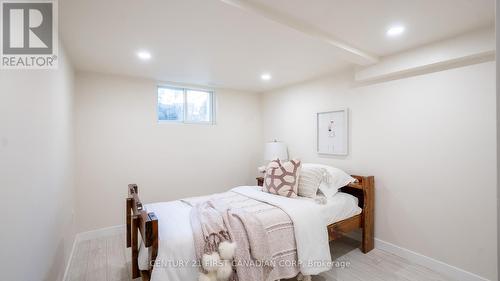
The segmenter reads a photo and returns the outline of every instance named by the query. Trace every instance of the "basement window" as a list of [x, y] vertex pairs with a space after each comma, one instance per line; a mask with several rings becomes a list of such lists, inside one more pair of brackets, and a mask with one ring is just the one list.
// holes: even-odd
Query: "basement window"
[[214, 92], [205, 90], [184, 88], [159, 86], [158, 91], [157, 116], [159, 123], [168, 122], [188, 123], [203, 124], [214, 124]]

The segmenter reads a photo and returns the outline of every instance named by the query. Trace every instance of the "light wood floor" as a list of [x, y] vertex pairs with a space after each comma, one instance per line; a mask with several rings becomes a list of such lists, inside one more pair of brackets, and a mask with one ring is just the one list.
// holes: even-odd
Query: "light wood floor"
[[[332, 259], [345, 263], [345, 267], [338, 267], [313, 278], [313, 281], [392, 281], [396, 280], [409, 281], [452, 281], [431, 270], [389, 253], [376, 249], [367, 254], [362, 254], [358, 248], [359, 242], [348, 238], [344, 238], [332, 243]], [[66, 281], [130, 281], [130, 250], [125, 248], [125, 239], [123, 235], [118, 235], [82, 241], [76, 246]]]

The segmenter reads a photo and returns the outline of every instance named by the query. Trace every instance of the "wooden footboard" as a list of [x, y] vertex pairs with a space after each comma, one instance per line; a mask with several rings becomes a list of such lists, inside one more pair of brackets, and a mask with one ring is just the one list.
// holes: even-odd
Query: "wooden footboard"
[[[149, 213], [143, 209], [143, 206], [138, 196], [138, 188], [136, 184], [128, 184], [128, 197], [126, 200], [126, 244], [127, 248], [131, 248], [132, 256], [132, 278], [137, 278], [142, 276], [142, 280], [149, 280], [152, 269], [158, 253], [158, 248], [159, 244], [158, 239], [158, 220], [153, 212]], [[144, 245], [148, 248], [150, 264], [149, 269], [150, 270], [140, 271], [138, 265], [139, 243], [139, 233]]]
[[361, 249], [364, 254], [370, 251], [374, 248], [374, 177], [370, 176], [366, 177], [353, 175], [358, 181], [357, 183], [353, 183], [341, 188], [342, 192], [348, 193], [358, 198], [359, 206], [363, 209], [361, 214], [333, 224], [329, 225], [328, 228], [329, 237], [330, 241], [337, 239], [354, 230], [362, 228], [362, 240]]

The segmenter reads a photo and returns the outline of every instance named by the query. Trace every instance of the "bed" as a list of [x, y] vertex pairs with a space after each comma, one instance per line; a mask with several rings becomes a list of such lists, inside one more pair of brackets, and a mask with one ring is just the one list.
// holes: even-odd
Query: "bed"
[[[166, 260], [170, 261], [187, 262], [187, 258], [192, 255], [192, 238], [187, 235], [190, 231], [189, 218], [190, 206], [181, 200], [143, 205], [139, 197], [139, 192], [137, 184], [129, 184], [128, 189], [129, 196], [126, 200], [126, 242], [132, 253], [132, 278], [142, 277], [142, 280], [150, 280], [155, 266], [160, 267], [157, 258], [163, 262]], [[333, 241], [354, 230], [361, 229], [362, 234], [361, 251], [365, 254], [374, 248], [374, 177], [353, 176], [357, 181], [341, 188], [339, 193], [334, 196], [333, 200], [329, 200], [321, 209], [330, 219], [325, 225], [328, 235], [328, 240]], [[162, 278], [158, 277], [160, 269], [156, 268], [154, 281], [166, 279], [170, 281], [181, 280], [196, 280], [197, 268], [190, 266], [185, 266], [181, 271], [180, 264], [175, 263], [169, 264], [168, 270], [162, 269]], [[165, 252], [168, 252], [169, 259], [165, 259]]]

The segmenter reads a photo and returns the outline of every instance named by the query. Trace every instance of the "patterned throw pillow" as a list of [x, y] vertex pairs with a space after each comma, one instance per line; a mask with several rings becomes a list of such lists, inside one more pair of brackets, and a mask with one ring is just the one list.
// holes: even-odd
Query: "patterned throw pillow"
[[271, 161], [266, 168], [266, 172], [264, 182], [264, 186], [263, 191], [269, 193], [292, 198], [297, 197], [298, 191], [298, 182], [301, 163], [299, 160], [293, 160], [286, 162], [282, 163], [279, 159]]

